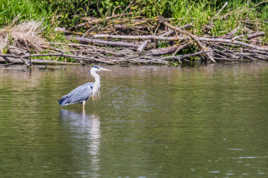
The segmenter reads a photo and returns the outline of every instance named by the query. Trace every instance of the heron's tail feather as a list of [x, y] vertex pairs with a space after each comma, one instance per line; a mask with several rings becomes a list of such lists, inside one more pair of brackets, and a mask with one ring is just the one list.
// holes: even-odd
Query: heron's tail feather
[[58, 103], [62, 106], [68, 105], [70, 103], [69, 98], [68, 96], [63, 96], [62, 98], [58, 100]]

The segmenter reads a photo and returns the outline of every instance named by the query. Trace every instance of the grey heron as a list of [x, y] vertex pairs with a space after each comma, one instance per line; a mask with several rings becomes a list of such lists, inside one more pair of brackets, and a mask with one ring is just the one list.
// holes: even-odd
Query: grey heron
[[102, 71], [111, 71], [109, 70], [99, 66], [92, 66], [90, 72], [90, 73], [93, 77], [95, 81], [93, 82], [88, 82], [84, 84], [77, 87], [67, 94], [61, 97], [62, 98], [58, 100], [58, 103], [62, 106], [64, 106], [77, 103], [81, 103], [83, 106], [83, 112], [84, 110], [86, 101], [91, 97], [95, 98], [94, 97], [98, 96], [100, 88], [100, 77], [97, 73], [97, 72]]

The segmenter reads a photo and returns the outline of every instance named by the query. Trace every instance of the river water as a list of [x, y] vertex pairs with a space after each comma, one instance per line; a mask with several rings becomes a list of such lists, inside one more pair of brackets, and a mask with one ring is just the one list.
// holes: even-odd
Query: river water
[[88, 67], [74, 66], [34, 67], [32, 71], [28, 71], [22, 66], [16, 67], [0, 68], [0, 178], [27, 177], [50, 178], [54, 177], [63, 178], [106, 177], [127, 178], [176, 177], [189, 178], [268, 177], [268, 64], [260, 63], [256, 64], [224, 65], [212, 65], [195, 68], [185, 68], [149, 66], [124, 67], [114, 66], [106, 66], [113, 72], [102, 72], [102, 80], [101, 99], [87, 102], [85, 114], [80, 104], [69, 106], [62, 108], [57, 104], [57, 99], [79, 85], [88, 81]]

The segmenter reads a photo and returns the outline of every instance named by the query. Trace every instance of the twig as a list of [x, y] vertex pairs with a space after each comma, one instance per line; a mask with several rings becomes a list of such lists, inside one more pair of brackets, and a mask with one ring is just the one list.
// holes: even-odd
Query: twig
[[225, 3], [222, 7], [211, 20], [210, 23], [211, 25], [213, 23], [214, 19], [218, 17], [219, 15], [228, 4], [228, 1], [226, 2]]
[[164, 34], [158, 35], [161, 37], [165, 37], [170, 35], [174, 33], [174, 31], [170, 29], [167, 29], [169, 30], [163, 33]]
[[231, 38], [232, 38], [235, 33], [239, 30], [240, 26], [236, 27], [235, 29], [228, 33], [223, 36], [222, 38], [228, 38], [226, 39]]
[[94, 38], [106, 38], [117, 39], [134, 40], [157, 40], [174, 41], [181, 40], [184, 38], [174, 37], [166, 37], [162, 36], [148, 35], [134, 36], [136, 35], [117, 35], [101, 34], [97, 34], [92, 36]]
[[257, 7], [263, 4], [268, 3], [268, 1], [266, 0], [267, 1], [263, 1], [255, 5], [255, 7]]
[[140, 53], [142, 53], [142, 52], [147, 45], [150, 41], [151, 40], [147, 40], [145, 41], [138, 47], [137, 51]]

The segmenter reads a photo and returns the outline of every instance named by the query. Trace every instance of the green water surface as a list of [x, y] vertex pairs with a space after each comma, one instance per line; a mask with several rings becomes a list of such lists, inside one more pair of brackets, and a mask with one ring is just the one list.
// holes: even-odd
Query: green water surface
[[149, 66], [124, 67], [114, 66], [106, 66], [113, 71], [101, 73], [101, 96], [99, 100], [87, 102], [85, 114], [80, 104], [69, 106], [62, 108], [57, 104], [57, 99], [79, 85], [88, 81], [88, 67], [75, 66], [65, 67], [34, 67], [30, 73], [22, 66], [16, 67], [0, 68], [0, 178], [26, 178], [30, 177], [41, 178], [74, 178], [101, 177], [132, 178], [178, 178], [212, 178], [268, 177], [268, 64], [260, 63], [259, 64], [227, 65], [212, 65], [195, 68], [184, 68]]

